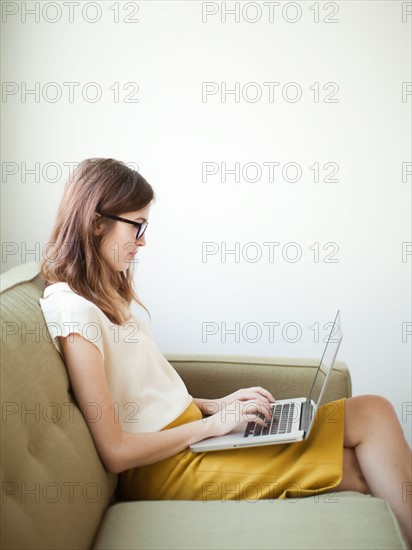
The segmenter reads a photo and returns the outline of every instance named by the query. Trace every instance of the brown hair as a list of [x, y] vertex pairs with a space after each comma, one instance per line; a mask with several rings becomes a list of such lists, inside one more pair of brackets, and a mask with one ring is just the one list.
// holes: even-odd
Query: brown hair
[[116, 272], [109, 268], [100, 251], [100, 243], [115, 222], [105, 217], [103, 231], [95, 236], [95, 228], [103, 222], [95, 216], [95, 212], [105, 212], [117, 215], [145, 208], [155, 198], [153, 188], [138, 172], [128, 167], [125, 163], [113, 159], [93, 158], [82, 161], [67, 182], [47, 248], [47, 253], [41, 263], [41, 274], [47, 285], [65, 281], [76, 292], [99, 307], [113, 323], [123, 325], [130, 317], [130, 305], [133, 299], [150, 314], [147, 309], [139, 300], [133, 288], [133, 272], [130, 268], [123, 272]]

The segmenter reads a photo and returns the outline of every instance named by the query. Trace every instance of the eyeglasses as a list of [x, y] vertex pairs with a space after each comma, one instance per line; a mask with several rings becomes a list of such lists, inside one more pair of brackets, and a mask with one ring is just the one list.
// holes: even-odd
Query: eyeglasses
[[138, 240], [142, 237], [147, 228], [148, 224], [146, 221], [141, 223], [137, 222], [127, 219], [114, 215], [109, 214], [105, 214], [98, 212], [102, 217], [104, 217], [123, 222], [133, 225], [136, 229], [137, 230], [136, 237], [135, 239]]

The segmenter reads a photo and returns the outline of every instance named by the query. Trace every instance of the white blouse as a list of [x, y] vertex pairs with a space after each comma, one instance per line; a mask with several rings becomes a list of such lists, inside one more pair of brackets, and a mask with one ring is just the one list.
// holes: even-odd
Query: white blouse
[[[114, 416], [120, 420], [123, 430], [129, 432], [152, 432], [159, 431], [179, 416], [190, 405], [192, 398], [180, 376], [159, 350], [154, 340], [153, 334], [147, 325], [133, 316], [123, 325], [115, 325], [95, 304], [74, 292], [66, 282], [59, 282], [46, 287], [43, 298], [39, 300], [52, 341], [61, 355], [62, 351], [57, 336], [67, 336], [72, 333], [77, 333], [94, 344], [102, 354], [106, 377], [113, 400]], [[86, 414], [93, 419], [99, 416], [98, 404], [87, 404]]]

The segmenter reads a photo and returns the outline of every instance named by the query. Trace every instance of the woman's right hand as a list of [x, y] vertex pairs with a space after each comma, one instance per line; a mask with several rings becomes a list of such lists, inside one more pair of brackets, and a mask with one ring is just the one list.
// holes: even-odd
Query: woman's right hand
[[221, 409], [216, 413], [204, 419], [210, 426], [210, 436], [217, 436], [224, 435], [228, 433], [238, 426], [242, 425], [246, 426], [248, 422], [255, 422], [262, 426], [266, 426], [266, 422], [271, 418], [272, 407], [270, 403], [260, 401], [251, 399], [246, 401], [241, 400], [237, 400], [227, 405], [222, 405]]

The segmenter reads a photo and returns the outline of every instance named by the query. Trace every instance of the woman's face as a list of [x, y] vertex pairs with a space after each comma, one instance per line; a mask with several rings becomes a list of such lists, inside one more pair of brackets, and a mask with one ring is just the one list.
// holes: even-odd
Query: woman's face
[[[145, 232], [137, 241], [136, 237], [137, 233], [137, 227], [131, 224], [121, 221], [116, 220], [109, 231], [103, 238], [101, 242], [101, 251], [105, 259], [111, 268], [115, 271], [125, 271], [130, 267], [130, 263], [134, 261], [140, 246], [146, 246], [145, 236]], [[140, 223], [149, 221], [150, 204], [146, 207], [137, 211], [125, 212], [117, 216]]]

